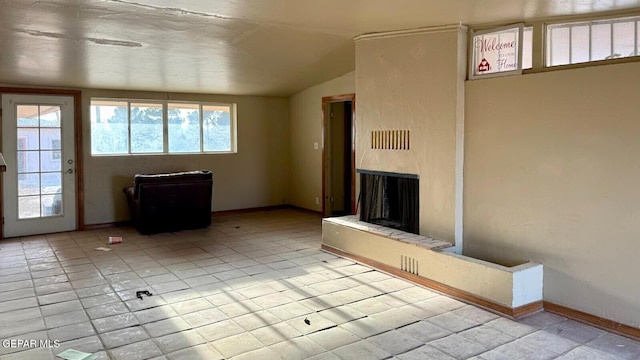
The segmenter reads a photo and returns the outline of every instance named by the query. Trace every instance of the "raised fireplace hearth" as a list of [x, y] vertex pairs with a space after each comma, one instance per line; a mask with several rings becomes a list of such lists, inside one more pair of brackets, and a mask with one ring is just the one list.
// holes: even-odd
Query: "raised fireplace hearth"
[[360, 176], [360, 220], [366, 222], [419, 235], [419, 180], [416, 174], [408, 174], [357, 169]]

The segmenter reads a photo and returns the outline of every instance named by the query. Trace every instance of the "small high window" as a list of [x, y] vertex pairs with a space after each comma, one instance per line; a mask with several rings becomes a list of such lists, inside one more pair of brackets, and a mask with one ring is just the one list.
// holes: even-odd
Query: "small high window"
[[636, 56], [640, 55], [639, 50], [640, 41], [639, 36], [640, 16], [633, 17], [588, 21], [572, 22], [546, 25], [546, 66], [555, 66]]

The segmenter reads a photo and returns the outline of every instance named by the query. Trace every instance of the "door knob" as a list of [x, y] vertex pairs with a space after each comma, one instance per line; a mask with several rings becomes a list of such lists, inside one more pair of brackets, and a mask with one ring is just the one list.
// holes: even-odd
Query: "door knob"
[[67, 174], [72, 174], [73, 173], [73, 169], [68, 169], [68, 170], [64, 172]]

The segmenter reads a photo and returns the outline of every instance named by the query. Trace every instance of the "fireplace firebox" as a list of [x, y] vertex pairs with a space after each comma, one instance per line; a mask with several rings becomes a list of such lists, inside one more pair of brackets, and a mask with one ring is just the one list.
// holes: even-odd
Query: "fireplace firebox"
[[360, 176], [360, 220], [367, 222], [412, 233], [419, 234], [419, 180], [417, 175], [357, 169]]

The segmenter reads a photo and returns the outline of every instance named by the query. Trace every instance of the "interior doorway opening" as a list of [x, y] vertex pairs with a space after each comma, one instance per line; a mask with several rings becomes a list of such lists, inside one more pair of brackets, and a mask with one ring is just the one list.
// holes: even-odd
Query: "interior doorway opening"
[[322, 212], [323, 216], [339, 216], [356, 213], [356, 184], [355, 161], [355, 94], [326, 97], [322, 98], [323, 124], [323, 201]]

